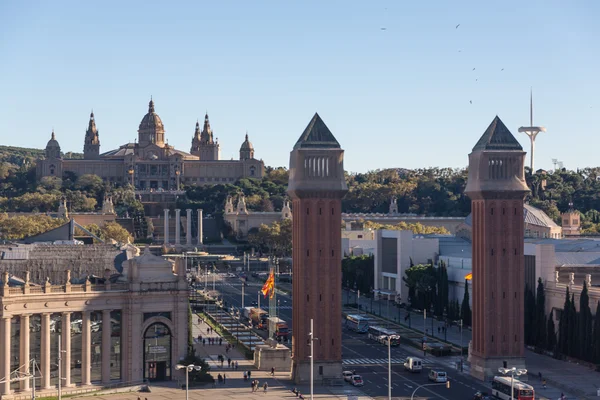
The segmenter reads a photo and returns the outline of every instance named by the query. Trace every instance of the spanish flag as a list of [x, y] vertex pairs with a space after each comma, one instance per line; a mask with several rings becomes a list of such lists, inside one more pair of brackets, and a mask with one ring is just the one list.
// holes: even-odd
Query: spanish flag
[[261, 291], [265, 297], [265, 299], [270, 292], [270, 298], [273, 298], [274, 296], [275, 283], [274, 282], [274, 273], [272, 270], [267, 280], [263, 286]]

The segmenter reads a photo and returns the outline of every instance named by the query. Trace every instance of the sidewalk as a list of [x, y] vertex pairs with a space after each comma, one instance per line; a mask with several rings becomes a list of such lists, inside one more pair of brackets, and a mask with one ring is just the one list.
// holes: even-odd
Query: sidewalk
[[[526, 348], [525, 355], [529, 378], [528, 383], [534, 386], [537, 395], [541, 398], [558, 399], [563, 392], [568, 399], [576, 399], [597, 398], [597, 391], [600, 387], [600, 373], [596, 372], [585, 366], [558, 360], [548, 356], [538, 354]], [[465, 351], [465, 359], [467, 354], [467, 348], [472, 336], [472, 332], [469, 328], [462, 329], [462, 337], [458, 326], [449, 326], [446, 333], [438, 333], [437, 328], [445, 325], [442, 321], [433, 320], [433, 335], [432, 331], [432, 320], [429, 315], [425, 321], [422, 313], [410, 312], [410, 321], [411, 329], [421, 333], [426, 329], [427, 336], [446, 341], [460, 347], [461, 341]], [[408, 328], [409, 322], [404, 320], [409, 311], [405, 309], [400, 309], [392, 305], [388, 306], [387, 301], [372, 300], [368, 298], [360, 297], [360, 303], [362, 310], [378, 316], [381, 309], [381, 316]], [[345, 289], [343, 295], [344, 303], [356, 303], [356, 293], [350, 292], [349, 302], [346, 298], [348, 293]], [[547, 382], [547, 388], [543, 388], [538, 376], [540, 371]]]

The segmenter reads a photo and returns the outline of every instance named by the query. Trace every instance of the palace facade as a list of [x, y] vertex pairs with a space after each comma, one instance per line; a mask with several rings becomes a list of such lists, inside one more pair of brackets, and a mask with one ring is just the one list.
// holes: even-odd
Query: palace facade
[[131, 184], [138, 190], [161, 191], [179, 190], [182, 184], [186, 185], [221, 184], [234, 182], [241, 178], [262, 178], [264, 174], [264, 162], [254, 158], [254, 148], [246, 135], [239, 152], [239, 160], [220, 160], [220, 144], [215, 139], [206, 113], [203, 128], [197, 121], [192, 139], [189, 153], [176, 149], [165, 141], [165, 129], [162, 121], [156, 112], [153, 100], [149, 104], [148, 113], [143, 117], [138, 130], [138, 138], [135, 142], [122, 145], [116, 149], [101, 154], [99, 134], [93, 111], [91, 114], [84, 141], [84, 159], [66, 159], [62, 156], [60, 146], [53, 131], [45, 150], [45, 158], [37, 161], [37, 179], [49, 176], [63, 177], [65, 173], [73, 173], [77, 176], [92, 173], [113, 184]]

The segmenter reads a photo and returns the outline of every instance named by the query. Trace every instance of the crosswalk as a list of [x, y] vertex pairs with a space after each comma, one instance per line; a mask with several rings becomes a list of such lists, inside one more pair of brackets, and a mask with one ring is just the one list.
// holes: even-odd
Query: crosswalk
[[[342, 365], [367, 365], [388, 364], [388, 358], [359, 358], [357, 359], [346, 359], [342, 361]], [[391, 361], [392, 364], [403, 364], [406, 358], [392, 358]], [[426, 366], [430, 364], [428, 361], [424, 360], [423, 364]]]

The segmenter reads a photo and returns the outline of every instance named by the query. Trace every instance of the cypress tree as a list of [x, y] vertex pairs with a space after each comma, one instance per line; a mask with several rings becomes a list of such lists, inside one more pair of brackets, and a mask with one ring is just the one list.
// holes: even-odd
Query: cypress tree
[[567, 354], [572, 357], [577, 357], [579, 356], [578, 352], [577, 337], [578, 324], [577, 313], [575, 306], [574, 293], [571, 294], [570, 309], [568, 315], [569, 320], [567, 325], [568, 333], [567, 350]]
[[465, 286], [464, 295], [461, 307], [461, 317], [463, 321], [463, 325], [467, 326], [471, 326], [471, 311], [469, 301], [468, 279], [467, 281], [465, 278]]
[[570, 298], [569, 289], [567, 286], [566, 290], [566, 294], [562, 312], [559, 321], [559, 328], [558, 349], [559, 353], [563, 355], [567, 355], [567, 351], [568, 335], [569, 331], [568, 329], [569, 317], [568, 315], [571, 309], [570, 302]]
[[595, 363], [600, 364], [600, 299], [597, 306], [594, 322], [593, 337], [593, 351], [594, 355], [593, 360]]
[[541, 348], [546, 348], [546, 332], [547, 328], [546, 324], [545, 307], [545, 297], [544, 286], [541, 278], [538, 278], [538, 282], [535, 305], [535, 322], [534, 333], [535, 331], [534, 345]]
[[532, 315], [533, 317], [532, 307], [532, 300], [531, 302], [532, 296], [531, 291], [528, 285], [526, 284], [524, 296], [524, 340], [526, 345], [530, 345], [532, 342], [532, 330], [533, 322]]
[[589, 298], [587, 284], [585, 280], [583, 283], [583, 288], [580, 297], [580, 303], [578, 323], [578, 350], [580, 358], [590, 362], [591, 358], [591, 351], [592, 332], [591, 334], [592, 326], [592, 320], [591, 311], [589, 305]]
[[553, 315], [553, 311], [551, 310], [550, 314], [547, 321], [546, 344], [546, 348], [547, 350], [555, 352], [556, 350], [556, 337], [554, 320]]

